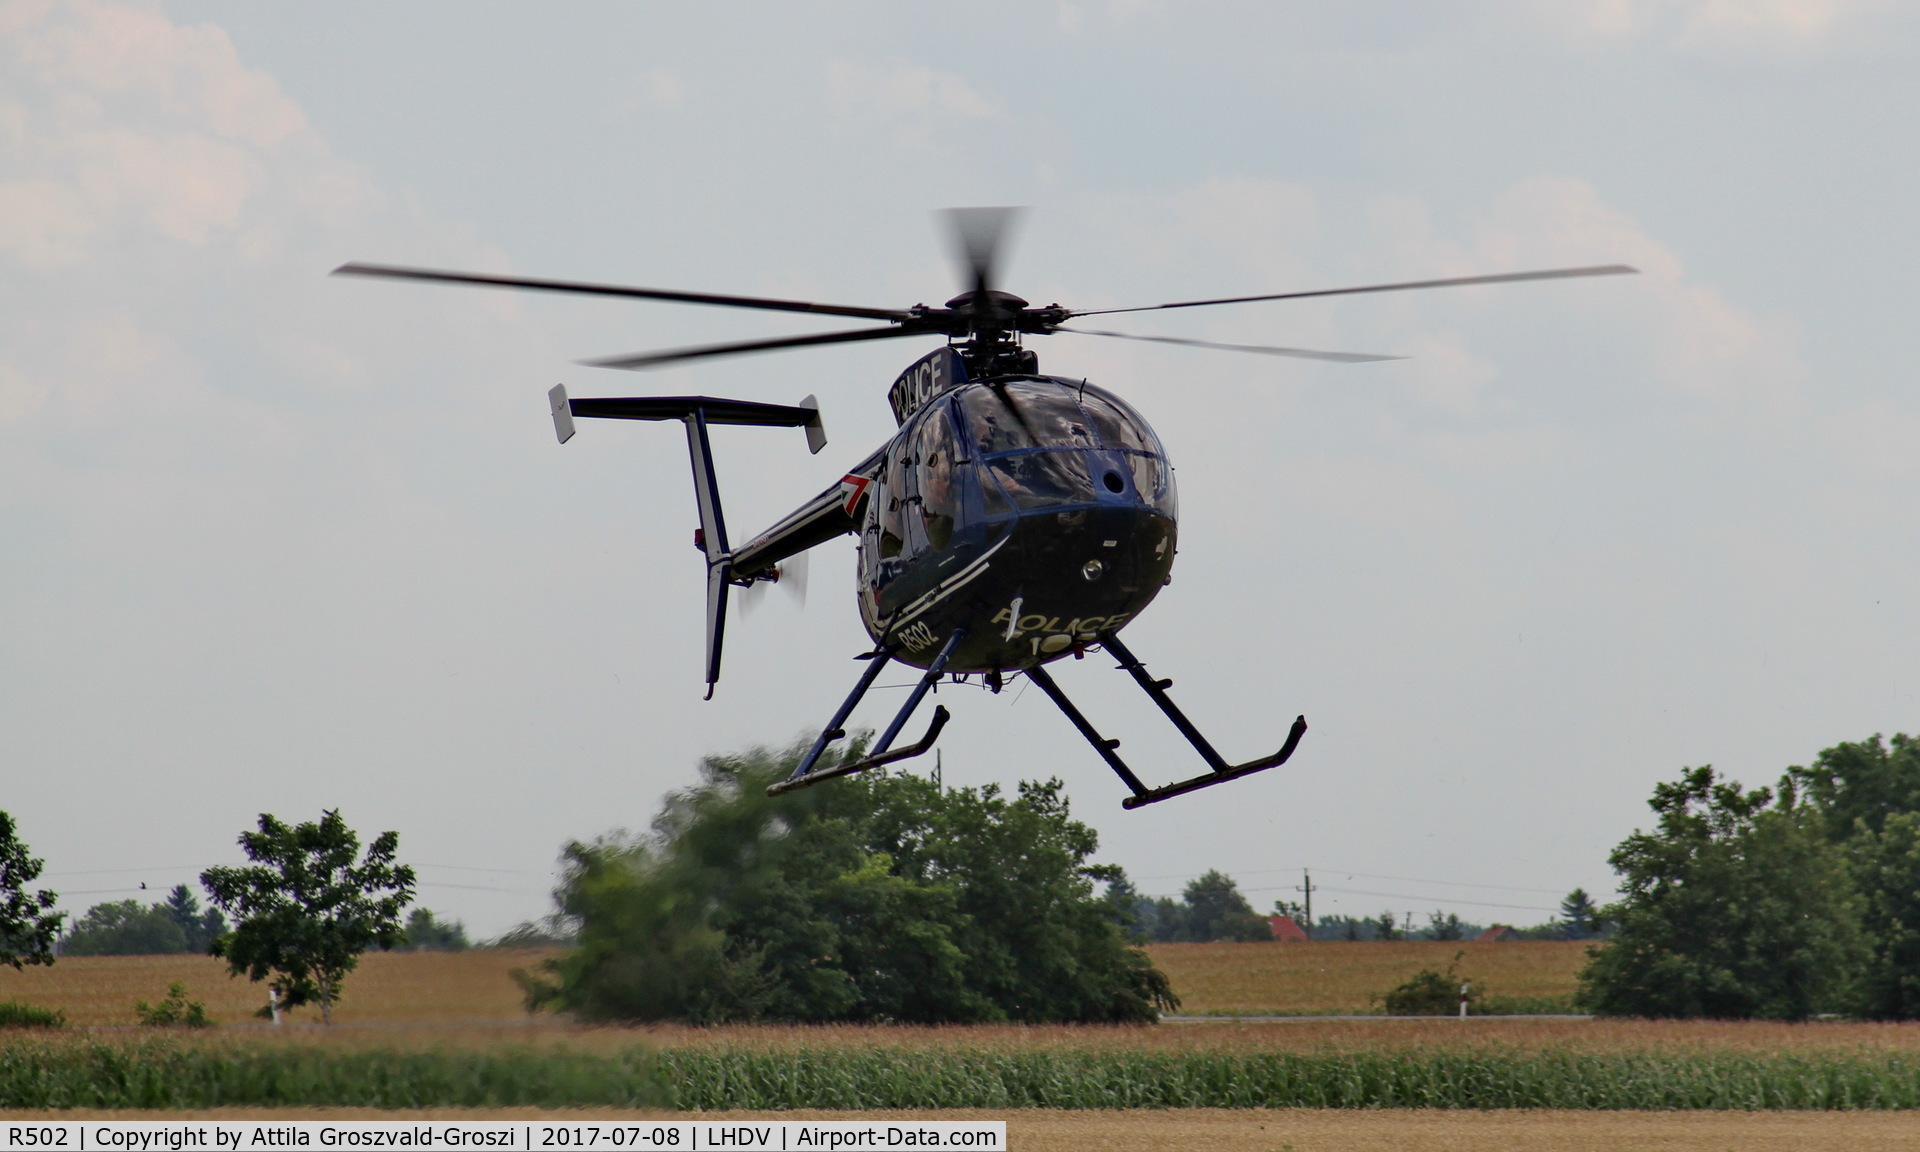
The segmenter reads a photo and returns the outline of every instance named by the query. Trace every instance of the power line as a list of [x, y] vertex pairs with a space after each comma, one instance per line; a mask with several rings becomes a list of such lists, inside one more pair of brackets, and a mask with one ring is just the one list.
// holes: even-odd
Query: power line
[[1557, 889], [1545, 889], [1516, 886], [1445, 881], [1352, 872], [1338, 869], [1329, 870], [1350, 878], [1379, 879], [1392, 881], [1455, 887], [1478, 888], [1556, 895], [1563, 894]]
[[[178, 873], [182, 871], [202, 872], [208, 867], [233, 865], [208, 865], [203, 863], [184, 865], [154, 865], [104, 869], [50, 871], [42, 873], [42, 878], [70, 876], [107, 875], [143, 873]], [[411, 867], [519, 875], [550, 875], [552, 870], [524, 869], [506, 869], [489, 867], [424, 863], [413, 863]]]
[[[1562, 895], [1559, 890], [1517, 886], [1436, 880], [1354, 872], [1341, 869], [1323, 869], [1323, 874], [1337, 874], [1348, 878], [1377, 879], [1416, 884], [1554, 895]], [[1297, 868], [1242, 870], [1237, 875], [1252, 876], [1296, 872]], [[1199, 872], [1140, 878], [1141, 882], [1198, 878]], [[1245, 889], [1250, 891], [1271, 889]], [[1418, 899], [1431, 899], [1431, 897], [1418, 897]]]
[[[1341, 888], [1315, 883], [1316, 890], [1323, 892], [1335, 892], [1350, 895], [1372, 896], [1391, 899], [1430, 902], [1439, 902], [1428, 896], [1420, 896], [1403, 893], [1391, 893]], [[1453, 898], [1443, 898], [1446, 904], [1545, 912], [1557, 912], [1558, 908], [1549, 908]], [[1245, 892], [1255, 892], [1291, 890], [1290, 886], [1269, 886], [1244, 889]]]

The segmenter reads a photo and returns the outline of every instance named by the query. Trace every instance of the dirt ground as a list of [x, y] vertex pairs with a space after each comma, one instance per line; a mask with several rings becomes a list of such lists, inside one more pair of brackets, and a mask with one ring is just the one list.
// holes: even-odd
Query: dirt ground
[[[729, 1121], [756, 1119], [1006, 1119], [1011, 1152], [1147, 1152], [1165, 1149], [1181, 1152], [1828, 1152], [1909, 1152], [1920, 1147], [1920, 1115], [1891, 1112], [1810, 1113], [1806, 1112], [1626, 1112], [1377, 1110], [959, 1111], [927, 1112], [731, 1112], [713, 1115]], [[522, 1109], [385, 1112], [357, 1109], [220, 1109], [176, 1112], [0, 1112], [0, 1118], [116, 1119], [260, 1118], [281, 1120], [482, 1118], [487, 1119], [568, 1119], [636, 1117], [704, 1118], [696, 1115], [594, 1109], [568, 1112]]]

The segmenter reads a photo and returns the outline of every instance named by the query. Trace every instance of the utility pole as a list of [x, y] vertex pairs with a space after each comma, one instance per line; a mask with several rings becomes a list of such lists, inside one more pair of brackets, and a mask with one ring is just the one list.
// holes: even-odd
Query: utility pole
[[1308, 934], [1310, 939], [1313, 924], [1312, 901], [1312, 894], [1314, 887], [1311, 881], [1309, 869], [1303, 867], [1303, 884], [1296, 889], [1304, 894], [1304, 906], [1303, 916], [1306, 922], [1302, 927]]

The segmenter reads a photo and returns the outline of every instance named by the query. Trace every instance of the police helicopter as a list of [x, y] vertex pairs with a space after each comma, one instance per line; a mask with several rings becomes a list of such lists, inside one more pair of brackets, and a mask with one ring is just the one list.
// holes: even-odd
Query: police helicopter
[[[1294, 753], [1308, 725], [1298, 717], [1277, 752], [1231, 764], [1206, 739], [1118, 635], [1168, 584], [1177, 546], [1177, 500], [1169, 457], [1148, 422], [1123, 399], [1084, 380], [1044, 375], [1023, 338], [1064, 332], [1347, 363], [1386, 360], [1394, 357], [1215, 342], [1066, 326], [1078, 317], [1341, 295], [1633, 273], [1624, 265], [1590, 266], [1183, 301], [1142, 307], [1074, 310], [1053, 303], [1041, 308], [995, 286], [995, 265], [1013, 209], [973, 208], [947, 212], [967, 289], [941, 307], [875, 308], [357, 263], [342, 265], [334, 274], [657, 300], [854, 318], [878, 323], [847, 330], [684, 348], [585, 361], [588, 366], [636, 370], [724, 355], [872, 340], [939, 337], [945, 343], [901, 372], [887, 394], [899, 430], [836, 482], [742, 546], [729, 543], [708, 434], [713, 425], [799, 426], [816, 455], [827, 443], [818, 405], [811, 395], [794, 406], [699, 396], [570, 398], [562, 384], [548, 393], [556, 434], [563, 445], [573, 436], [575, 419], [680, 420], [685, 423], [699, 523], [694, 540], [707, 565], [705, 676], [709, 700], [719, 677], [729, 590], [781, 579], [781, 563], [841, 534], [857, 536], [859, 614], [873, 644], [857, 682], [791, 775], [768, 789], [773, 795], [921, 755], [932, 747], [951, 714], [938, 704], [921, 740], [895, 748], [900, 733], [938, 681], [978, 676], [992, 692], [1023, 675], [1048, 696], [1132, 793], [1122, 803], [1128, 810], [1282, 765]], [[1209, 770], [1177, 783], [1149, 788], [1061, 689], [1046, 665], [1097, 650], [1112, 656], [1190, 743]], [[895, 660], [924, 671], [866, 755], [820, 766], [820, 759], [886, 666]]]

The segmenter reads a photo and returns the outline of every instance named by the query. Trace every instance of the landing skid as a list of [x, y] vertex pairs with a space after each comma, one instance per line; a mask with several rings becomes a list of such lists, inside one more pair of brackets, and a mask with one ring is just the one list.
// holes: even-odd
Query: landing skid
[[1227, 763], [1165, 693], [1172, 680], [1154, 680], [1135, 656], [1111, 633], [1102, 639], [1100, 644], [1120, 661], [1120, 668], [1128, 672], [1209, 765], [1210, 772], [1177, 783], [1149, 789], [1116, 753], [1120, 741], [1103, 737], [1068, 698], [1042, 665], [1028, 670], [1028, 677], [1042, 689], [1134, 794], [1123, 801], [1123, 808], [1130, 810], [1229, 781], [1284, 764], [1294, 752], [1308, 727], [1303, 715], [1297, 718], [1280, 750], [1269, 756], [1234, 766]]
[[[1149, 789], [1116, 753], [1120, 741], [1103, 737], [1067, 697], [1043, 665], [1027, 669], [1027, 675], [1049, 697], [1134, 794], [1122, 803], [1129, 810], [1233, 780], [1286, 763], [1308, 729], [1304, 716], [1297, 718], [1283, 746], [1270, 756], [1236, 765], [1227, 763], [1165, 693], [1171, 680], [1154, 680], [1135, 656], [1115, 636], [1107, 635], [1101, 643], [1178, 728], [1212, 770], [1189, 780]], [[920, 741], [894, 750], [891, 745], [938, 679], [966, 633], [962, 628], [949, 638], [868, 755], [822, 768], [816, 766], [830, 744], [846, 735], [844, 724], [898, 649], [885, 645], [868, 656], [869, 664], [854, 688], [790, 776], [766, 788], [769, 796], [781, 795], [825, 781], [919, 756], [930, 750], [951, 716], [945, 706], [936, 706], [929, 729]]]
[[939, 680], [949, 659], [966, 634], [964, 628], [951, 635], [880, 738], [865, 757], [821, 768], [815, 767], [830, 742], [846, 736], [844, 724], [898, 648], [884, 646], [870, 656], [870, 663], [853, 690], [818, 737], [792, 775], [768, 787], [768, 796], [781, 795], [825, 781], [915, 757], [930, 750], [951, 715], [945, 707], [937, 705], [927, 734], [916, 743], [890, 751], [892, 743], [930, 689]]

